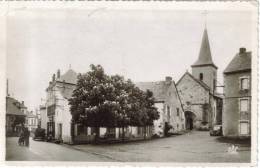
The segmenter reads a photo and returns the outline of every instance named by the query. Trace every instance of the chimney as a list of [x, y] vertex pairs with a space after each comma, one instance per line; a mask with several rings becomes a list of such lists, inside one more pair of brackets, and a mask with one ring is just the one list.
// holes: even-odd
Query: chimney
[[53, 83], [55, 80], [55, 74], [53, 74], [52, 79]]
[[239, 54], [242, 54], [246, 52], [246, 48], [243, 47], [239, 49]]
[[58, 69], [57, 72], [57, 79], [60, 79], [60, 69]]
[[168, 76], [166, 76], [165, 79], [166, 84], [171, 84], [172, 80], [172, 77]]
[[22, 105], [24, 105], [24, 101], [22, 101]]

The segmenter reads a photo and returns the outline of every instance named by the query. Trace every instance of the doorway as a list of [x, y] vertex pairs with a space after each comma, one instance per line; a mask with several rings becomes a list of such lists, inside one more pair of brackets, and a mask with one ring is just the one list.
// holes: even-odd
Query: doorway
[[60, 122], [58, 125], [58, 139], [60, 139], [61, 141], [62, 137], [62, 124]]
[[194, 126], [194, 120], [196, 116], [193, 112], [187, 111], [185, 111], [185, 119], [186, 123], [185, 121], [186, 125], [186, 130], [193, 130]]

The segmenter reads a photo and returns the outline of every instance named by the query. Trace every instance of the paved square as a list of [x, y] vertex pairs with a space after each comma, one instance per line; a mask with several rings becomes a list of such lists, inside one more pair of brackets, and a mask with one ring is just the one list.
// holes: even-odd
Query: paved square
[[29, 148], [18, 146], [16, 142], [18, 138], [7, 138], [7, 151], [6, 160], [33, 160], [46, 161], [50, 160], [61, 161], [103, 161], [115, 162], [113, 161], [126, 162], [182, 162], [186, 163], [197, 162], [213, 163], [226, 162], [235, 162], [246, 163], [250, 162], [250, 157], [251, 151], [250, 144], [233, 144], [239, 146], [238, 147], [237, 153], [229, 153], [228, 149], [232, 144], [219, 141], [219, 137], [211, 137], [208, 132], [193, 131], [182, 135], [165, 138], [121, 144], [97, 145], [62, 145], [45, 142], [35, 141], [32, 140]]

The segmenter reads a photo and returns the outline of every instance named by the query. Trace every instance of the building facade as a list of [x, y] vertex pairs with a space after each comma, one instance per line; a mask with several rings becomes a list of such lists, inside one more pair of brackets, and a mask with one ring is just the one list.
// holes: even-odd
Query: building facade
[[71, 98], [74, 88], [75, 90], [77, 78], [77, 73], [71, 69], [69, 69], [66, 73], [62, 75], [60, 74], [60, 70], [57, 71], [57, 77], [53, 73], [52, 80], [49, 84], [48, 88], [46, 90], [47, 94], [46, 98], [47, 120], [47, 136], [51, 137], [55, 139], [61, 140], [66, 143], [70, 143], [72, 142], [71, 135], [71, 121], [72, 117], [70, 112], [70, 108], [69, 104], [68, 99]]
[[222, 96], [216, 92], [217, 74], [217, 66], [213, 63], [208, 36], [207, 29], [205, 29], [203, 34], [201, 46], [198, 59], [192, 66], [191, 64], [192, 71], [192, 75], [188, 72], [184, 73], [184, 74], [177, 83], [177, 87], [185, 113], [186, 121], [186, 128], [192, 130], [193, 128], [198, 129], [207, 129], [211, 128], [215, 124], [221, 124], [222, 108]]
[[225, 93], [224, 101], [223, 124], [223, 135], [229, 137], [247, 137], [251, 135], [251, 52], [247, 52], [245, 48], [240, 48], [239, 53], [235, 55], [235, 56], [229, 64], [224, 71], [224, 95]]
[[47, 130], [47, 120], [48, 116], [47, 118], [47, 112], [46, 103], [43, 104], [39, 106], [40, 118], [40, 126], [43, 130], [44, 128], [46, 132]]
[[156, 101], [155, 105], [157, 108], [159, 112], [159, 119], [154, 121], [154, 127], [153, 134], [160, 136], [160, 137], [165, 136], [165, 129], [168, 125], [172, 128], [168, 131], [171, 133], [179, 133], [185, 130], [185, 119], [184, 112], [176, 86], [174, 82], [171, 77], [166, 77], [165, 81], [151, 82], [142, 82], [136, 83], [137, 87], [144, 91], [149, 90], [153, 92]]
[[25, 126], [29, 128], [27, 129], [31, 132], [34, 132], [37, 127], [38, 129], [39, 123], [39, 119], [37, 113], [36, 113], [32, 111], [27, 111], [26, 114]]
[[24, 104], [24, 101], [20, 102], [14, 98], [8, 95], [6, 98], [6, 136], [18, 136], [20, 131], [21, 131], [22, 126], [26, 123], [25, 122], [27, 108]]

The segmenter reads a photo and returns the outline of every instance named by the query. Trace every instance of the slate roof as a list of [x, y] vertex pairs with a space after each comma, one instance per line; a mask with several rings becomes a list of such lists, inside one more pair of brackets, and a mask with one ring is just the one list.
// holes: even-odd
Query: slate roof
[[58, 79], [57, 80], [62, 82], [65, 81], [66, 83], [75, 84], [77, 83], [77, 78], [78, 74], [74, 71], [75, 70], [69, 69], [65, 74], [61, 75], [62, 76]]
[[61, 75], [61, 77], [56, 81], [65, 82], [65, 84], [74, 84], [69, 86], [64, 86], [64, 89], [61, 89], [61, 92], [60, 92], [64, 98], [68, 99], [71, 98], [73, 91], [75, 88], [74, 86], [76, 85], [77, 81], [78, 72], [77, 74], [74, 70], [70, 69], [65, 73], [66, 74]]
[[140, 88], [140, 89], [144, 91], [148, 90], [152, 91], [157, 102], [158, 101], [164, 101], [166, 100], [167, 92], [168, 88], [172, 85], [171, 84], [167, 84], [166, 81], [159, 81], [157, 82], [140, 82], [136, 83], [136, 86]]
[[25, 115], [22, 111], [21, 109], [23, 108], [27, 108], [23, 105], [17, 100], [11, 97], [6, 97], [6, 114], [11, 115]]
[[251, 70], [251, 52], [246, 52], [244, 53], [240, 53], [236, 54], [234, 58], [232, 60], [228, 65], [224, 71], [224, 73], [231, 73], [238, 72], [242, 71]]
[[199, 58], [198, 59], [192, 66], [193, 67], [199, 66], [210, 65], [214, 66], [216, 69], [217, 67], [213, 62], [211, 54], [210, 46], [209, 42], [208, 37], [207, 29], [205, 29], [203, 35], [201, 46], [199, 54]]
[[187, 71], [185, 74], [184, 72], [184, 74], [179, 80], [177, 83], [178, 86], [178, 84], [182, 79], [185, 75], [191, 76], [190, 77], [204, 88], [207, 90], [210, 90], [210, 87], [202, 81], [201, 81], [197, 79], [191, 74]]

